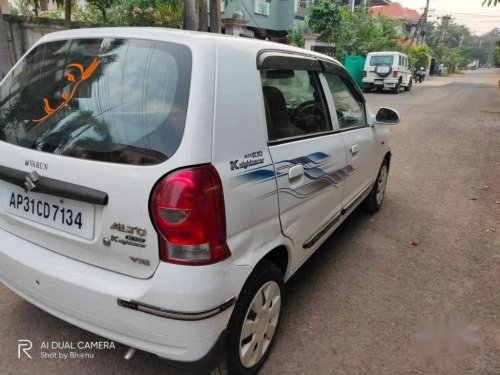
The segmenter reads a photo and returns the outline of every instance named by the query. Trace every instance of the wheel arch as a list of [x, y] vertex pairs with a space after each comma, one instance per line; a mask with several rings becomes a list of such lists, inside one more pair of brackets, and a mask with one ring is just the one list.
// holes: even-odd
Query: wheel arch
[[384, 156], [383, 161], [387, 160], [388, 165], [388, 169], [390, 169], [390, 165], [392, 156], [392, 152], [391, 151], [387, 151], [387, 152]]
[[266, 260], [270, 261], [276, 265], [281, 271], [285, 280], [287, 279], [290, 273], [290, 263], [291, 257], [289, 253], [289, 249], [284, 245], [279, 245], [265, 254], [257, 263], [254, 267], [258, 267], [260, 263]]

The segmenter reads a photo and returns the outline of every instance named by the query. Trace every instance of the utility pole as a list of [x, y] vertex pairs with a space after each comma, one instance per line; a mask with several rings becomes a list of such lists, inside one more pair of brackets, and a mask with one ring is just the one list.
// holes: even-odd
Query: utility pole
[[423, 19], [423, 24], [422, 29], [420, 34], [421, 38], [421, 40], [420, 38], [421, 43], [418, 43], [418, 38], [417, 40], [417, 44], [421, 44], [425, 43], [426, 28], [427, 24], [429, 10], [429, 6], [430, 0], [427, 0], [426, 5], [424, 12]]
[[425, 34], [427, 19], [428, 18], [429, 6], [430, 0], [427, 0], [425, 9], [418, 22], [413, 33], [412, 34], [410, 45], [411, 46], [416, 39], [417, 43], [418, 44], [422, 44], [425, 40]]
[[442, 16], [441, 28], [440, 29], [439, 42], [442, 44], [444, 42], [445, 32], [451, 18], [451, 16], [447, 15], [446, 16]]

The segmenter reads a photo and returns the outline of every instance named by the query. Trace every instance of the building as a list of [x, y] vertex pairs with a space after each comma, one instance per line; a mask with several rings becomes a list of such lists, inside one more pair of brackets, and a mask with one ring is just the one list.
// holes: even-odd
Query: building
[[391, 0], [373, 0], [370, 2], [371, 6], [380, 6], [387, 5], [391, 4]]
[[404, 7], [399, 3], [395, 2], [387, 5], [381, 5], [371, 6], [371, 12], [376, 15], [383, 15], [389, 18], [401, 20], [401, 21], [411, 23], [418, 23], [421, 16], [416, 10]]
[[[391, 0], [371, 0], [373, 1], [369, 1], [371, 6], [385, 5], [389, 5], [391, 2]], [[368, 0], [353, 0], [355, 6], [366, 6], [366, 5], [368, 2]], [[341, 0], [342, 5], [349, 5], [350, 1], [351, 0]]]
[[5, 14], [9, 14], [10, 12], [10, 8], [9, 1], [7, 0], [0, 0], [0, 4], [1, 12]]
[[[22, 6], [27, 6], [32, 12], [34, 8], [34, 5], [31, 1], [28, 5], [22, 5], [22, 2], [18, 0], [0, 0], [0, 4], [1, 8], [3, 14], [10, 14], [16, 11], [16, 10], [20, 13], [22, 13]], [[50, 11], [55, 11], [58, 9], [57, 5], [54, 1], [50, 0], [39, 0], [39, 6], [40, 4], [39, 12]], [[85, 0], [76, 0], [77, 4], [81, 6], [85, 4]]]
[[[229, 0], [221, 2], [223, 24], [224, 23], [229, 34], [238, 35], [261, 37], [265, 36], [270, 39], [277, 41], [286, 38], [287, 32], [297, 26], [303, 25], [308, 6], [314, 2], [314, 0]], [[370, 3], [385, 6], [391, 5], [391, 0], [372, 0]], [[236, 21], [236, 27], [232, 27], [234, 22], [231, 21], [238, 12], [243, 19], [240, 21]], [[355, 6], [364, 6], [368, 0], [353, 0]], [[348, 5], [350, 0], [342, 0], [342, 5]]]
[[276, 41], [285, 40], [288, 31], [298, 25], [303, 24], [307, 7], [313, 0], [229, 0], [222, 3], [222, 21], [225, 28], [226, 34], [240, 35], [245, 36], [271, 39]]
[[416, 10], [404, 7], [400, 3], [394, 2], [387, 5], [370, 6], [372, 7], [370, 9], [373, 15], [382, 15], [392, 19], [401, 20], [404, 24], [408, 35], [413, 35], [416, 27], [420, 20], [421, 16]]
[[[11, 13], [12, 9], [13, 10], [21, 11], [21, 5], [20, 1], [16, 0], [0, 0], [0, 4], [2, 11], [2, 13], [7, 14]], [[40, 11], [48, 11], [57, 10], [57, 6], [54, 2], [47, 0], [40, 0]], [[34, 6], [30, 5], [30, 9], [34, 8], [32, 7]]]

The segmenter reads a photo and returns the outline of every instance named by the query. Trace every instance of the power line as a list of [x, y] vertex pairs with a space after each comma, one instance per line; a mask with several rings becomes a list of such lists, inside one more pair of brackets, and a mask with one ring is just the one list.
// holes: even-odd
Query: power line
[[[472, 20], [470, 19], [475, 20], [491, 22], [495, 22], [499, 24], [500, 26], [500, 20], [497, 20], [489, 18], [485, 18], [473, 16], [461, 16], [453, 15], [452, 14], [453, 18], [459, 19]], [[434, 15], [437, 17], [441, 17], [445, 15], [443, 15]]]
[[440, 12], [450, 14], [454, 14], [473, 15], [482, 15], [486, 16], [499, 18], [499, 16], [497, 15], [492, 14], [488, 14], [472, 12], [457, 12], [453, 11], [445, 10], [440, 9], [432, 8], [432, 11]]

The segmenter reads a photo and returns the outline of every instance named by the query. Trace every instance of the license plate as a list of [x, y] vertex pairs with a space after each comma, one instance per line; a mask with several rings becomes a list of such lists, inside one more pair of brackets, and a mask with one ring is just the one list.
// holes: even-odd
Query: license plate
[[94, 216], [95, 206], [91, 204], [45, 194], [32, 192], [28, 192], [14, 185], [8, 184], [3, 184], [2, 188], [1, 209], [6, 212], [35, 222], [50, 227], [90, 240], [94, 238]]

